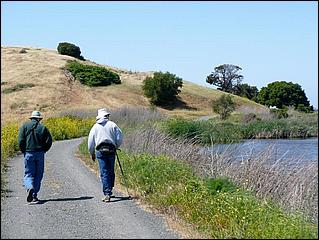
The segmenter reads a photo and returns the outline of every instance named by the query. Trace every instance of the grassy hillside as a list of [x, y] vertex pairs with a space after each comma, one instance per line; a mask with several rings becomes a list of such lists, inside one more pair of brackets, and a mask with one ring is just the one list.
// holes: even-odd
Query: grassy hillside
[[[153, 72], [134, 72], [88, 61], [82, 63], [87, 64], [98, 65], [107, 67], [120, 74], [122, 84], [103, 87], [96, 87], [92, 88], [81, 84], [70, 77], [63, 69], [67, 60], [75, 59], [72, 57], [58, 54], [56, 50], [28, 47], [19, 47], [1, 46], [1, 123], [21, 121], [25, 120], [34, 109], [40, 110], [46, 118], [57, 115], [59, 112], [72, 109], [92, 110], [102, 107], [106, 107], [110, 109], [115, 109], [125, 106], [142, 106], [146, 107], [150, 106], [148, 99], [144, 97], [141, 87], [143, 79], [148, 76], [152, 76]], [[209, 115], [213, 115], [210, 104], [211, 101], [219, 97], [223, 92], [189, 82], [184, 78], [182, 91], [179, 95], [180, 101], [175, 105], [165, 109], [160, 107], [159, 110], [172, 116], [182, 116], [188, 118], [195, 118]], [[246, 99], [234, 96], [235, 101], [237, 106], [236, 111], [263, 112], [267, 111], [267, 108]]]

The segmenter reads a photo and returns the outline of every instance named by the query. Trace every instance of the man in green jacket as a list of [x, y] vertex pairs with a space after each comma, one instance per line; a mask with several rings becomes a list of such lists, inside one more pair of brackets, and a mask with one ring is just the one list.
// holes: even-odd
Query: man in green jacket
[[33, 111], [30, 118], [30, 121], [25, 123], [21, 126], [19, 130], [18, 141], [19, 147], [24, 156], [24, 164], [25, 168], [24, 173], [24, 186], [27, 190], [27, 202], [37, 203], [40, 201], [37, 197], [38, 192], [39, 192], [44, 172], [44, 156], [47, 151], [51, 148], [52, 144], [52, 138], [51, 134], [47, 128], [39, 122], [43, 119], [39, 111]]

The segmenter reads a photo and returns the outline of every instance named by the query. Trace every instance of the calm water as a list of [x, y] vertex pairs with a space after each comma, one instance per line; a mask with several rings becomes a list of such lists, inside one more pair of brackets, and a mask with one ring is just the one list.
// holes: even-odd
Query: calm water
[[250, 157], [259, 156], [262, 154], [267, 154], [269, 157], [269, 162], [277, 161], [283, 163], [294, 164], [302, 164], [312, 162], [318, 162], [318, 138], [308, 138], [306, 139], [261, 139], [247, 140], [240, 143], [232, 144], [222, 144], [214, 145], [213, 150], [214, 153], [230, 154], [234, 160], [244, 160]]

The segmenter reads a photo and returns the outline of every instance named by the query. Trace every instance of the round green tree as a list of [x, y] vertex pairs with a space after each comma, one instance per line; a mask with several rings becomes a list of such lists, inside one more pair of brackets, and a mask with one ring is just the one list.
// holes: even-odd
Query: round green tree
[[71, 43], [66, 42], [60, 42], [57, 48], [58, 52], [58, 53], [62, 55], [66, 55], [74, 57], [81, 60], [85, 60], [83, 56], [81, 56], [81, 52], [79, 47]]
[[155, 72], [153, 76], [154, 77], [146, 77], [144, 81], [143, 82], [142, 88], [146, 97], [150, 98], [151, 103], [155, 104], [156, 105], [164, 105], [176, 100], [178, 95], [181, 91], [178, 89], [181, 88], [183, 83], [181, 78], [178, 77], [174, 74], [172, 74], [168, 72], [165, 73], [161, 72]]
[[297, 110], [298, 106], [303, 106], [310, 109], [310, 105], [308, 100], [304, 91], [299, 84], [295, 84], [291, 82], [281, 81], [277, 81], [271, 83], [266, 86], [268, 87], [262, 87], [258, 95], [258, 102], [264, 105], [269, 106], [275, 106], [278, 108], [282, 108], [285, 106], [294, 106]]

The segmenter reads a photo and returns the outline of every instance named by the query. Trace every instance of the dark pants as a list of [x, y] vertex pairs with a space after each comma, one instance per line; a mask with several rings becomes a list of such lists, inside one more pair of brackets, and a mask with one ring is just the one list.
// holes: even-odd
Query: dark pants
[[37, 197], [37, 193], [40, 191], [41, 183], [43, 177], [44, 171], [44, 152], [26, 152], [24, 155], [24, 163], [25, 167], [24, 174], [24, 187], [27, 189], [32, 189], [34, 190], [33, 197]]
[[115, 164], [115, 154], [109, 155], [102, 154], [100, 151], [96, 151], [96, 159], [98, 160], [99, 166], [100, 174], [102, 185], [102, 190], [105, 196], [106, 195], [112, 195], [112, 190], [114, 186], [115, 178], [114, 166]]

